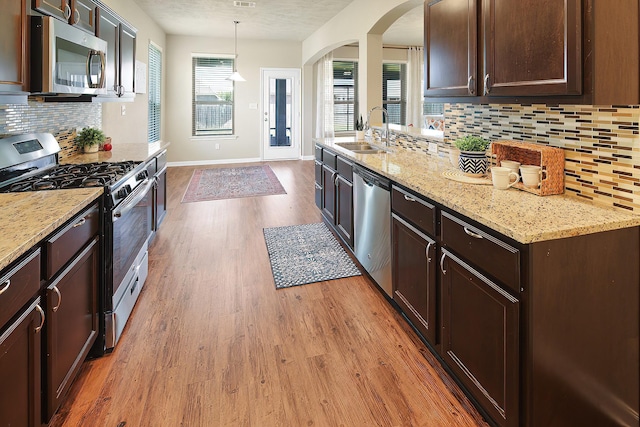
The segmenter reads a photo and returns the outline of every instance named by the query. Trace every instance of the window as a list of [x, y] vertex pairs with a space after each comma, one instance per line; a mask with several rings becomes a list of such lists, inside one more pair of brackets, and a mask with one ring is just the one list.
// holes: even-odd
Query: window
[[232, 135], [234, 131], [233, 117], [234, 97], [234, 82], [226, 79], [233, 73], [234, 63], [234, 58], [193, 56], [192, 73], [193, 80], [192, 91], [192, 136], [209, 136]]
[[357, 93], [358, 91], [358, 63], [353, 61], [333, 61], [333, 82], [334, 104], [334, 129], [336, 133], [355, 130], [355, 122], [359, 116], [358, 111]]
[[406, 125], [406, 114], [407, 102], [406, 95], [407, 91], [406, 84], [406, 64], [396, 63], [383, 63], [383, 106], [387, 109], [389, 116], [389, 123], [401, 125]]
[[149, 62], [148, 101], [148, 142], [152, 143], [160, 140], [161, 118], [161, 87], [162, 65], [162, 52], [155, 44], [149, 43]]

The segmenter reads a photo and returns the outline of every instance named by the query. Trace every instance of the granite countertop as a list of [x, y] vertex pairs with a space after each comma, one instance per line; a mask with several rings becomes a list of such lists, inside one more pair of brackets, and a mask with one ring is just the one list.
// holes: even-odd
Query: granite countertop
[[112, 151], [99, 151], [96, 153], [82, 153], [73, 155], [67, 158], [61, 159], [61, 164], [80, 164], [98, 162], [146, 161], [158, 154], [169, 146], [170, 142], [164, 142], [160, 141], [155, 143], [121, 143], [113, 144]]
[[539, 196], [512, 188], [508, 190], [498, 190], [489, 185], [477, 185], [458, 182], [443, 177], [442, 172], [453, 169], [447, 159], [393, 147], [393, 152], [376, 154], [356, 154], [335, 144], [339, 142], [353, 142], [354, 138], [313, 139], [314, 141], [432, 200], [524, 244], [630, 227], [640, 225], [640, 216], [595, 204], [567, 194], [552, 196]]
[[3, 269], [22, 255], [100, 196], [103, 192], [103, 188], [87, 188], [85, 189], [73, 189], [0, 194], [0, 269]]

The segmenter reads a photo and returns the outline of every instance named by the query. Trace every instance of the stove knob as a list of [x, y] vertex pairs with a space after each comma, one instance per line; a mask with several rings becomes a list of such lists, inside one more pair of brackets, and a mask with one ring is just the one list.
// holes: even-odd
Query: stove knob
[[139, 181], [141, 181], [147, 178], [148, 176], [147, 171], [145, 170], [137, 174], [136, 179]]
[[116, 195], [118, 199], [122, 199], [126, 198], [129, 193], [129, 192], [126, 186], [125, 186], [116, 193]]

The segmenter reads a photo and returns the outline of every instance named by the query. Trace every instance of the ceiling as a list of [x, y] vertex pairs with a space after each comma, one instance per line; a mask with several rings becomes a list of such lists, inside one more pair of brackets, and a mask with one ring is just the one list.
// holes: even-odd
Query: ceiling
[[[167, 34], [233, 38], [233, 21], [238, 19], [238, 39], [261, 39], [302, 41], [345, 8], [353, 0], [255, 0], [256, 8], [237, 8], [232, 0], [134, 0], [154, 20], [160, 25]], [[422, 45], [422, 6], [400, 18], [383, 36], [384, 43], [396, 45]]]

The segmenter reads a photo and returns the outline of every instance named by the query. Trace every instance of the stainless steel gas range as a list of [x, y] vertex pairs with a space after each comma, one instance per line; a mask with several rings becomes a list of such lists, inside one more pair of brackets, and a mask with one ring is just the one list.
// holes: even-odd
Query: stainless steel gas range
[[38, 133], [13, 136], [0, 139], [0, 192], [13, 192], [51, 190], [66, 188], [102, 187], [104, 191], [101, 218], [101, 258], [100, 291], [101, 331], [92, 353], [97, 356], [112, 351], [118, 341], [146, 279], [148, 270], [147, 248], [152, 229], [152, 192], [153, 184], [142, 162], [104, 162], [60, 165], [58, 157], [60, 146], [51, 134]]

